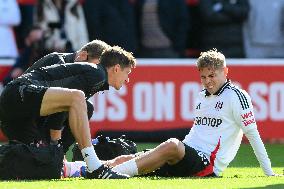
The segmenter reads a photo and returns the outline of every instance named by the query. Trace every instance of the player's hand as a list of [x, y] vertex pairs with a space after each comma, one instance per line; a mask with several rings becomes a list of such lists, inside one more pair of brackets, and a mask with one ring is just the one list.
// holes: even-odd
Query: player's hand
[[20, 76], [23, 72], [24, 71], [20, 68], [14, 68], [11, 73], [11, 77], [15, 79], [16, 78]]
[[122, 155], [117, 157], [112, 160], [105, 161], [107, 162], [103, 164], [107, 165], [109, 167], [113, 167], [129, 160], [133, 159], [135, 157], [132, 153], [131, 155]]

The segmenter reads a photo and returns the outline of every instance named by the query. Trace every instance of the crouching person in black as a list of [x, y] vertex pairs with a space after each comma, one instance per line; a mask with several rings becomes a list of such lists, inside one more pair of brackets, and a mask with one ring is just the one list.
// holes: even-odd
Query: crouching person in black
[[[37, 61], [23, 73], [29, 73], [36, 69], [48, 66], [57, 65], [68, 63], [75, 63], [85, 62], [97, 64], [99, 63], [99, 59], [104, 50], [111, 47], [103, 41], [99, 40], [92, 40], [92, 41], [82, 46], [81, 49], [73, 53], [60, 53], [54, 52], [47, 55]], [[53, 114], [46, 116], [41, 116], [37, 124], [41, 132], [42, 141], [43, 139], [47, 143], [53, 144], [57, 144], [60, 140], [61, 145], [63, 145], [64, 153], [68, 151], [70, 145], [74, 143], [75, 139], [70, 129], [68, 119], [68, 112], [61, 112]], [[88, 118], [89, 120], [92, 116], [93, 112], [93, 104], [86, 99]], [[57, 132], [57, 130], [61, 130], [63, 132]]]
[[[87, 166], [86, 178], [109, 178], [113, 179], [120, 178], [127, 178], [127, 175], [123, 175], [115, 172], [103, 165], [96, 155], [91, 142], [91, 137], [87, 112], [87, 105], [86, 100], [97, 92], [107, 90], [111, 86], [118, 90], [125, 84], [129, 82], [128, 76], [136, 65], [135, 59], [132, 54], [118, 47], [112, 47], [105, 50], [101, 56], [99, 64], [81, 63], [72, 63], [58, 64], [50, 66], [37, 68], [21, 76], [8, 84], [3, 91], [0, 98], [0, 108], [1, 126], [3, 131], [9, 140], [16, 140], [26, 144], [30, 144], [41, 140], [40, 131], [37, 125], [42, 116], [46, 116], [53, 115], [60, 112], [68, 112], [68, 120], [71, 131], [81, 150], [85, 162]], [[62, 133], [59, 128], [50, 130], [50, 140], [55, 141], [59, 139]]]

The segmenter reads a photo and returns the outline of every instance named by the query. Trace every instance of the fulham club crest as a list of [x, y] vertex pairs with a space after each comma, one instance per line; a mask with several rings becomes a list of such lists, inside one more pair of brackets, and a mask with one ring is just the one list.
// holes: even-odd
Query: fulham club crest
[[223, 102], [218, 101], [215, 106], [215, 108], [218, 112], [219, 111], [222, 109], [223, 103]]

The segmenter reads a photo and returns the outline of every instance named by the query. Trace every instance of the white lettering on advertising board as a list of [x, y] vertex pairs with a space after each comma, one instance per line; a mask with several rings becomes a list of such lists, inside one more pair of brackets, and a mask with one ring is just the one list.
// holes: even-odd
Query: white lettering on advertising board
[[[132, 116], [135, 121], [173, 121], [179, 117], [184, 121], [192, 121], [194, 117], [194, 102], [201, 88], [200, 84], [197, 82], [183, 82], [179, 88], [174, 82], [136, 82], [132, 89], [132, 97], [127, 96], [127, 87], [125, 86], [118, 91], [114, 90], [110, 90], [104, 94], [98, 94], [91, 100], [94, 104], [94, 112], [92, 120], [99, 121], [107, 120], [110, 121], [123, 121]], [[276, 121], [284, 121], [284, 82], [274, 82], [269, 84], [264, 82], [253, 82], [249, 84], [247, 91], [251, 96], [254, 107], [256, 121], [263, 121], [269, 119]], [[129, 105], [126, 103], [125, 98], [131, 98], [133, 106], [132, 108], [133, 112], [129, 112]], [[180, 111], [177, 110], [177, 104], [180, 103]], [[177, 101], [176, 95], [179, 95], [180, 102]], [[181, 115], [176, 115], [179, 111]]]

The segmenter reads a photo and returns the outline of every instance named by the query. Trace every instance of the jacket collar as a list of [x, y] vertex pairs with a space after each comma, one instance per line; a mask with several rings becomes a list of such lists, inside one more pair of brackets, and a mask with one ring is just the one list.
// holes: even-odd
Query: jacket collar
[[101, 64], [97, 64], [98, 67], [102, 69], [105, 73], [106, 77], [105, 76], [106, 79], [102, 88], [104, 90], [109, 90], [108, 75], [106, 68], [102, 65]]
[[72, 53], [64, 53], [62, 56], [65, 62], [68, 63], [74, 62], [76, 57], [76, 52]]

